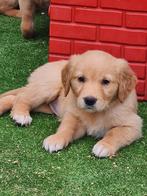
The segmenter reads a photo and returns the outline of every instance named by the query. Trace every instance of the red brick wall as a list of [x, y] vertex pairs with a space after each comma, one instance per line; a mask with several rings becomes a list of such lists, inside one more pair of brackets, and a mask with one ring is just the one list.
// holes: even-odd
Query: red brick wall
[[50, 13], [50, 30], [49, 61], [56, 60], [70, 57], [68, 56], [75, 53], [81, 53], [87, 50], [92, 49], [99, 49], [108, 52], [117, 57], [125, 58], [129, 61], [130, 65], [138, 76], [138, 81], [137, 90], [139, 98], [143, 100], [147, 100], [147, 0], [77, 0], [51, 0]]

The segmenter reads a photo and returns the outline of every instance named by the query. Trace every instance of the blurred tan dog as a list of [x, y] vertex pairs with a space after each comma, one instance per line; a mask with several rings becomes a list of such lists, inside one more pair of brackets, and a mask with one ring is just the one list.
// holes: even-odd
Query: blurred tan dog
[[[30, 38], [34, 36], [34, 16], [37, 8], [45, 10], [47, 10], [49, 6], [49, 0], [0, 0], [0, 13], [4, 14], [5, 15], [17, 17], [22, 17], [21, 25], [21, 29], [22, 35], [26, 38]], [[18, 9], [19, 7], [20, 9], [20, 10]]]
[[69, 61], [64, 60], [45, 64], [34, 71], [31, 75], [26, 86], [6, 93], [0, 96], [0, 110], [1, 114], [12, 108], [11, 115], [16, 122], [22, 125], [26, 125], [31, 123], [30, 111], [34, 110], [37, 111], [49, 113], [54, 113], [61, 118], [61, 123], [56, 133], [48, 137], [44, 140], [43, 145], [46, 151], [52, 152], [60, 150], [67, 146], [71, 142], [76, 139], [80, 138], [85, 135], [91, 135], [97, 138], [104, 138], [97, 142], [92, 151], [97, 157], [105, 157], [113, 155], [118, 151], [118, 149], [131, 143], [142, 136], [141, 130], [142, 124], [142, 120], [137, 114], [137, 102], [135, 88], [136, 82], [136, 78], [133, 72], [130, 68], [125, 60], [116, 58], [107, 53], [100, 51], [88, 51], [80, 55], [73, 55]]

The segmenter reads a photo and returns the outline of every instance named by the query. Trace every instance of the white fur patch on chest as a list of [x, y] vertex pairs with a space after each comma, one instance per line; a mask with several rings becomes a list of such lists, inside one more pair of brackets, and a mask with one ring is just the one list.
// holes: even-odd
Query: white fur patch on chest
[[93, 122], [88, 121], [84, 120], [86, 121], [83, 121], [84, 126], [86, 129], [87, 135], [93, 136], [97, 138], [99, 138], [103, 137], [107, 130], [107, 129], [104, 124], [104, 119], [98, 118], [97, 120]]
[[93, 136], [94, 137], [99, 138], [103, 137], [105, 133], [107, 130], [106, 128], [98, 126], [94, 127], [96, 126], [91, 126], [93, 127], [88, 127], [87, 130], [87, 135]]

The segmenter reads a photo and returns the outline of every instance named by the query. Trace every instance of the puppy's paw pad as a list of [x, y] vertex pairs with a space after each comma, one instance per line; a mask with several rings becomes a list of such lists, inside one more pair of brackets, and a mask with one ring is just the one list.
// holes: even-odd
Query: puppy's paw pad
[[64, 142], [64, 138], [57, 136], [55, 135], [57, 134], [53, 135], [52, 135], [46, 138], [43, 142], [43, 147], [45, 150], [50, 152], [50, 153], [59, 151], [59, 150], [63, 149], [66, 145], [65, 140]]
[[11, 115], [12, 118], [16, 123], [21, 125], [22, 126], [26, 125], [24, 126], [26, 126], [31, 124], [32, 120], [32, 119], [30, 115], [15, 115], [17, 114], [13, 115], [14, 116]]
[[93, 154], [98, 157], [107, 157], [113, 155], [113, 153], [112, 153], [110, 148], [109, 150], [109, 147], [104, 144], [98, 142], [93, 148], [92, 151]]

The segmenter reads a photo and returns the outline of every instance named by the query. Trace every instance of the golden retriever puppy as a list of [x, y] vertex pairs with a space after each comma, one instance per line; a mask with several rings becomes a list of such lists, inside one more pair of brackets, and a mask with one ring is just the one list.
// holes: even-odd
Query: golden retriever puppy
[[[21, 29], [22, 35], [26, 38], [30, 38], [34, 36], [34, 17], [36, 10], [36, 9], [40, 8], [39, 9], [47, 10], [49, 6], [49, 0], [0, 0], [0, 13], [1, 13], [5, 15], [17, 17], [22, 17], [21, 25]], [[18, 9], [19, 7], [20, 9], [20, 10]]]
[[73, 55], [69, 61], [59, 61], [47, 64], [39, 68], [33, 72], [29, 79], [29, 83], [24, 87], [1, 95], [0, 104], [1, 114], [5, 111], [12, 108], [11, 115], [14, 120], [22, 125], [31, 123], [31, 118], [29, 112], [32, 110], [41, 111], [49, 113], [54, 113], [61, 118], [61, 123], [56, 133], [46, 138], [43, 143], [45, 150], [51, 153], [62, 149], [66, 147], [74, 140], [82, 137], [85, 135], [90, 135], [100, 139], [95, 145], [92, 150], [93, 154], [98, 157], [105, 157], [113, 155], [121, 148], [131, 143], [142, 136], [141, 127], [142, 129], [142, 120], [137, 114], [137, 102], [135, 89], [136, 81], [136, 77], [126, 61], [122, 59], [118, 59], [105, 52], [99, 51], [88, 51], [80, 55]]

